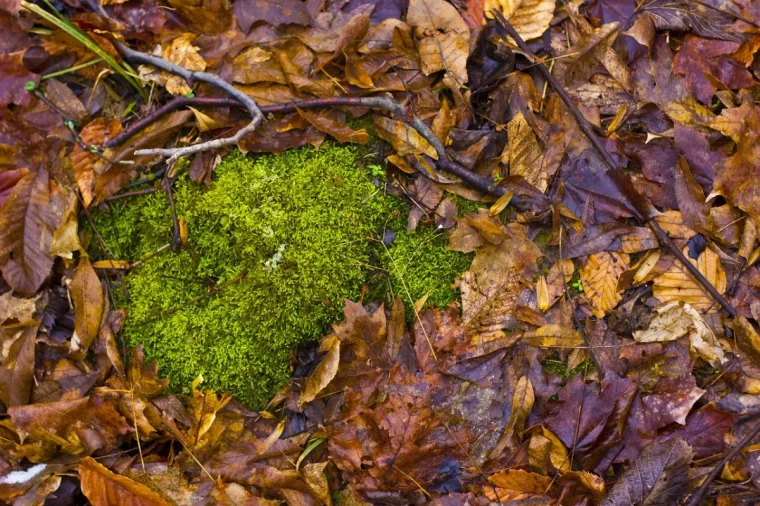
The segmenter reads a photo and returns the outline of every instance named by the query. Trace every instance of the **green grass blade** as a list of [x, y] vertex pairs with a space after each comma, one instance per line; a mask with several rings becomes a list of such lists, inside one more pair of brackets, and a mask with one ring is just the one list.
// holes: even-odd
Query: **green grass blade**
[[54, 15], [40, 7], [25, 0], [21, 0], [21, 5], [28, 10], [34, 13], [62, 30], [87, 48], [99, 57], [138, 91], [143, 98], [147, 98], [147, 94], [134, 77], [134, 72], [131, 68], [127, 69], [106, 52], [77, 27], [59, 13], [53, 8]]

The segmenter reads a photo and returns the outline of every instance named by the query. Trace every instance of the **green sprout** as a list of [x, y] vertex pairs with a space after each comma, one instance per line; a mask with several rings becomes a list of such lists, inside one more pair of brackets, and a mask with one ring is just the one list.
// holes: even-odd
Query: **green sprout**
[[34, 91], [37, 87], [37, 85], [35, 81], [30, 81], [32, 80], [25, 82], [25, 89], [28, 91]]
[[372, 176], [383, 179], [385, 178], [385, 170], [382, 166], [375, 164], [373, 165], [369, 165], [369, 167], [368, 167], [371, 171]]
[[582, 281], [579, 279], [578, 279], [572, 283], [571, 286], [580, 292], [583, 292], [583, 288]]

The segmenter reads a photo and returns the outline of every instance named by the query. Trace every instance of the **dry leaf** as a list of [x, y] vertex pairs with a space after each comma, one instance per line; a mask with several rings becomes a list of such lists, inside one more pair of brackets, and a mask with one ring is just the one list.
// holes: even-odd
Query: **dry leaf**
[[104, 309], [105, 299], [100, 281], [92, 266], [88, 257], [82, 257], [70, 285], [70, 291], [75, 313], [75, 329], [70, 344], [70, 352], [76, 356], [83, 356], [98, 334]]
[[626, 253], [608, 252], [604, 251], [590, 255], [580, 269], [580, 276], [584, 291], [588, 296], [594, 315], [598, 318], [603, 318], [609, 310], [615, 307], [622, 297], [617, 288], [620, 275], [630, 267], [630, 258]]
[[438, 155], [434, 148], [415, 130], [404, 122], [387, 118], [380, 116], [373, 117], [373, 123], [376, 128], [377, 135], [391, 144], [399, 156], [404, 156], [412, 154], [424, 154], [434, 159], [438, 159]]
[[[654, 280], [653, 291], [654, 296], [662, 302], [681, 301], [687, 303], [696, 310], [714, 312], [718, 310], [720, 306], [716, 303], [702, 285], [696, 281], [679, 261], [675, 261], [669, 269]], [[725, 272], [720, 262], [719, 256], [708, 247], [701, 254], [696, 261], [690, 258], [689, 260], [699, 271], [716, 289], [721, 295], [725, 292], [727, 284]], [[689, 251], [687, 247], [682, 250], [688, 259]]]
[[654, 309], [656, 313], [650, 321], [646, 329], [633, 332], [634, 339], [638, 342], [669, 342], [688, 335], [692, 351], [716, 368], [728, 360], [725, 356], [715, 335], [698, 312], [688, 304], [678, 301], [674, 301], [662, 305]]
[[543, 151], [534, 132], [521, 112], [516, 115], [508, 124], [508, 145], [502, 156], [502, 162], [508, 161], [510, 174], [523, 177], [529, 183], [543, 193], [548, 188], [548, 176], [543, 166]]
[[534, 39], [542, 36], [549, 27], [553, 18], [556, 5], [555, 0], [485, 0], [484, 9], [486, 18], [494, 18], [490, 12], [494, 9], [502, 13], [502, 14], [524, 40]]
[[303, 405], [314, 400], [321, 391], [330, 383], [337, 373], [340, 359], [340, 341], [336, 335], [332, 334], [323, 340], [320, 346], [320, 352], [328, 352], [312, 373], [307, 379], [301, 394], [300, 404]]
[[79, 463], [79, 472], [82, 492], [93, 506], [168, 506], [170, 504], [149, 488], [126, 477], [117, 475], [90, 457], [85, 457]]
[[575, 330], [560, 325], [552, 324], [547, 324], [535, 330], [527, 332], [523, 335], [521, 341], [532, 346], [544, 348], [573, 348], [584, 343], [582, 336]]
[[419, 52], [422, 63], [422, 70], [426, 76], [444, 69], [451, 82], [450, 87], [457, 90], [468, 82], [466, 64], [469, 48], [470, 29], [455, 8], [449, 3], [443, 0], [410, 0], [406, 18], [406, 22], [414, 28], [413, 33], [418, 45]]

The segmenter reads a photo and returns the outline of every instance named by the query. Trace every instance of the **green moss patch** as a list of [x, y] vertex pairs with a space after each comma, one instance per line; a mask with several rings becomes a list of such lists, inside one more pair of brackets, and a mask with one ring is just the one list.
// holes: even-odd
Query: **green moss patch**
[[[382, 278], [391, 280], [392, 289], [408, 303], [430, 292], [429, 301], [445, 306], [458, 296], [450, 284], [469, 266], [470, 257], [445, 250], [445, 238], [430, 226], [411, 233], [401, 230], [389, 249], [379, 241], [393, 216], [403, 216], [405, 204], [376, 187], [368, 170], [359, 168], [352, 148], [331, 146], [317, 151], [309, 147], [276, 155], [245, 156], [237, 152], [229, 154], [215, 170], [213, 184], [205, 189], [181, 177], [175, 184], [176, 213], [185, 218], [188, 228], [188, 245], [178, 254], [166, 249], [143, 262], [124, 278], [131, 298], [125, 304], [129, 312], [124, 335], [129, 344], [143, 343], [148, 357], [157, 359], [164, 375], [171, 378], [174, 388], [187, 387], [201, 373], [208, 387], [233, 393], [241, 400], [256, 407], [265, 402], [289, 378], [290, 350], [297, 344], [320, 337], [330, 323], [339, 320], [344, 298], [358, 300], [366, 283], [380, 287]], [[171, 240], [171, 215], [166, 195], [160, 192], [115, 204], [110, 211], [96, 214], [96, 224], [115, 258], [135, 261], [148, 257]], [[104, 258], [103, 252], [93, 252], [95, 257]], [[376, 293], [382, 299], [389, 294]]]

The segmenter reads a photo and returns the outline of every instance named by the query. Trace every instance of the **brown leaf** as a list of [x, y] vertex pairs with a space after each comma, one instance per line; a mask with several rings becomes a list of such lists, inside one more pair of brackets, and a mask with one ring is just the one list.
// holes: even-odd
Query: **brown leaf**
[[704, 192], [694, 177], [688, 164], [684, 158], [679, 156], [675, 171], [675, 176], [674, 181], [676, 200], [679, 208], [684, 218], [684, 224], [695, 230], [705, 230], [707, 217], [709, 213], [709, 208], [705, 201]]
[[[191, 33], [184, 33], [174, 38], [162, 51], [162, 57], [170, 62], [192, 71], [205, 71], [206, 63], [199, 53], [199, 48], [192, 44], [197, 36]], [[186, 95], [192, 91], [187, 82], [181, 77], [154, 68], [146, 65], [139, 66], [140, 77], [145, 80], [152, 81], [164, 86], [168, 92], [174, 95]]]
[[37, 333], [39, 322], [37, 324], [12, 334], [10, 330], [0, 331], [3, 347], [8, 350], [0, 367], [0, 399], [8, 407], [25, 405], [29, 400], [32, 388], [34, 377], [35, 353]]
[[470, 30], [467, 25], [454, 7], [443, 0], [410, 0], [406, 22], [414, 28], [414, 36], [417, 42], [422, 64], [422, 70], [426, 76], [444, 69], [450, 81], [449, 87], [456, 90], [468, 82], [466, 62], [469, 51]]
[[337, 335], [333, 334], [322, 341], [320, 345], [320, 352], [327, 352], [325, 356], [307, 379], [302, 391], [300, 400], [300, 404], [303, 405], [314, 400], [321, 391], [330, 383], [337, 373], [340, 359], [340, 341]]
[[630, 258], [626, 253], [608, 252], [600, 252], [589, 256], [586, 261], [580, 269], [580, 274], [584, 291], [589, 298], [594, 314], [597, 318], [603, 318], [609, 310], [615, 307], [622, 297], [617, 287], [620, 276], [630, 265]]
[[583, 339], [581, 335], [573, 329], [554, 324], [547, 324], [535, 330], [527, 332], [523, 335], [521, 341], [536, 347], [549, 348], [566, 348], [570, 349], [583, 344]]
[[37, 310], [37, 303], [40, 297], [34, 298], [22, 298], [14, 296], [11, 290], [0, 295], [0, 329], [6, 328], [25, 327], [32, 325], [35, 321], [34, 317]]
[[168, 502], [149, 488], [126, 477], [117, 475], [90, 457], [85, 457], [79, 463], [79, 472], [82, 492], [93, 506], [111, 506], [117, 504], [125, 506], [169, 506]]
[[[88, 208], [90, 204], [96, 197], [96, 184], [99, 177], [112, 170], [124, 171], [122, 168], [108, 167], [104, 161], [78, 144], [74, 148], [71, 158], [77, 183], [81, 192], [84, 206]], [[88, 145], [98, 146], [121, 131], [121, 123], [115, 120], [108, 121], [105, 117], [98, 117], [82, 129], [80, 136], [83, 142]]]
[[53, 265], [53, 260], [49, 253], [54, 231], [58, 228], [61, 216], [53, 214], [55, 210], [50, 207], [51, 198], [49, 177], [46, 169], [41, 168], [28, 172], [17, 184], [0, 211], [0, 269], [6, 282], [21, 295], [33, 296], [47, 278]]
[[234, 10], [240, 25], [246, 33], [256, 21], [262, 20], [274, 26], [280, 27], [289, 24], [308, 26], [312, 24], [312, 18], [307, 8], [306, 4], [298, 0], [245, 0], [235, 3]]
[[414, 154], [425, 154], [434, 159], [438, 159], [438, 155], [434, 148], [414, 129], [410, 126], [403, 122], [376, 115], [373, 119], [373, 123], [376, 128], [377, 135], [391, 144], [398, 155], [403, 156]]
[[39, 84], [39, 76], [28, 71], [24, 66], [23, 58], [25, 51], [19, 51], [17, 52], [0, 54], [0, 97], [0, 106], [7, 106], [11, 104], [21, 105], [22, 106], [28, 104], [32, 94], [25, 89], [25, 83], [32, 80], [35, 84]]
[[297, 111], [311, 124], [317, 129], [333, 137], [340, 142], [347, 142], [365, 144], [369, 141], [369, 135], [365, 129], [355, 130], [345, 124], [345, 114], [339, 111], [330, 110], [318, 112], [310, 110], [300, 109], [296, 107]]
[[549, 476], [544, 476], [522, 470], [504, 470], [489, 477], [489, 482], [497, 488], [497, 497], [490, 498], [494, 500], [505, 501], [512, 500], [516, 501], [523, 500], [533, 497], [540, 496], [547, 492], [552, 484], [552, 480]]
[[75, 328], [70, 344], [70, 351], [74, 356], [83, 357], [98, 334], [103, 314], [105, 300], [100, 281], [91, 264], [88, 257], [82, 257], [69, 287], [75, 312]]
[[703, 37], [722, 40], [740, 40], [740, 36], [731, 32], [730, 27], [735, 20], [730, 13], [724, 12], [720, 9], [712, 9], [700, 3], [687, 0], [653, 0], [643, 5], [640, 11], [650, 16], [657, 30], [669, 30], [679, 32], [692, 32]]
[[[669, 269], [654, 280], [653, 292], [655, 297], [662, 302], [679, 301], [685, 302], [698, 311], [703, 310], [711, 312], [717, 311], [716, 303], [702, 285], [695, 280], [679, 261], [675, 261]], [[721, 294], [725, 292], [727, 284], [725, 271], [722, 267], [719, 256], [708, 247], [700, 255], [696, 261], [690, 258], [689, 260], [699, 271]], [[688, 248], [684, 248], [684, 254], [688, 257]]]
[[688, 469], [692, 459], [692, 451], [687, 443], [678, 437], [664, 443], [658, 442], [652, 443], [645, 448], [635, 462], [628, 466], [603, 502], [601, 506], [631, 506], [644, 504], [665, 506], [676, 503], [680, 500], [682, 492], [689, 482]]

